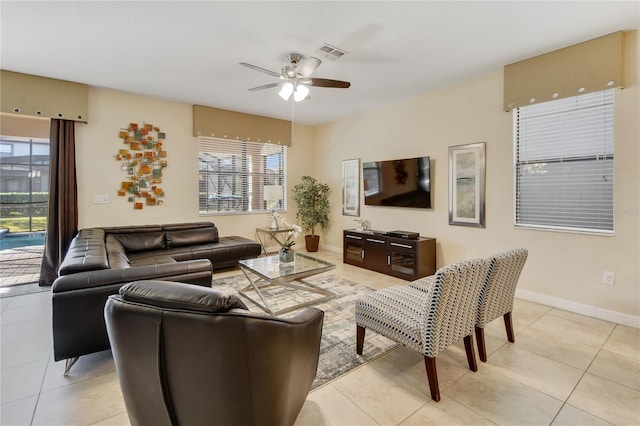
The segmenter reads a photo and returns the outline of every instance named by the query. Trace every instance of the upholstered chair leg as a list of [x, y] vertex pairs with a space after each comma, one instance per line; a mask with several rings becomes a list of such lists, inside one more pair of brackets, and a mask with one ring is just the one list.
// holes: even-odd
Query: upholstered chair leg
[[471, 334], [464, 338], [464, 343], [468, 361], [469, 369], [473, 371], [477, 371], [477, 365], [474, 348], [473, 341], [473, 335]]
[[437, 375], [436, 366], [436, 357], [432, 358], [424, 356], [425, 365], [429, 384], [431, 396], [433, 400], [437, 402], [440, 401], [440, 395]]
[[482, 362], [486, 362], [487, 360], [486, 348], [484, 334], [484, 328], [479, 327], [475, 326], [475, 332], [477, 344], [479, 355], [479, 357]]
[[366, 329], [365, 328], [358, 325], [357, 326], [357, 344], [356, 351], [358, 355], [362, 355], [363, 350], [363, 346], [365, 334]]
[[511, 312], [507, 312], [507, 313], [503, 315], [505, 325], [508, 339], [509, 342], [514, 343], [515, 341], [513, 329], [512, 318]]

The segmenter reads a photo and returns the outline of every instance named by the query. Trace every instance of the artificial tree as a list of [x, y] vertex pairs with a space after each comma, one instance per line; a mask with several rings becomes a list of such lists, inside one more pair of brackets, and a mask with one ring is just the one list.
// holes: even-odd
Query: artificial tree
[[293, 188], [293, 197], [297, 204], [298, 208], [296, 216], [305, 231], [312, 233], [305, 236], [305, 242], [307, 251], [314, 252], [318, 250], [319, 240], [319, 236], [315, 234], [315, 227], [319, 225], [325, 231], [329, 225], [329, 213], [330, 207], [328, 194], [330, 189], [328, 185], [320, 183], [314, 178], [307, 176], [303, 176], [300, 183], [296, 184]]

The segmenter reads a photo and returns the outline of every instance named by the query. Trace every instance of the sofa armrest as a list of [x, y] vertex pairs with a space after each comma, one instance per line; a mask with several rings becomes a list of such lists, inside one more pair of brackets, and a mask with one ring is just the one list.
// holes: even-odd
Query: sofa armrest
[[96, 228], [81, 229], [71, 242], [64, 258], [59, 267], [58, 272], [59, 275], [67, 275], [87, 271], [109, 269], [104, 240], [104, 231]]

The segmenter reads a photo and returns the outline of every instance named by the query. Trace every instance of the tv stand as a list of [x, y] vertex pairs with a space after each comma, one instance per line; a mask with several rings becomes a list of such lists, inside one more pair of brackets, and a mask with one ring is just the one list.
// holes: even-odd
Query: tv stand
[[408, 239], [390, 236], [385, 232], [378, 231], [364, 232], [353, 230], [343, 230], [343, 262], [352, 265], [408, 280], [413, 280], [434, 274], [436, 270], [436, 240], [432, 238], [419, 237], [415, 239]]

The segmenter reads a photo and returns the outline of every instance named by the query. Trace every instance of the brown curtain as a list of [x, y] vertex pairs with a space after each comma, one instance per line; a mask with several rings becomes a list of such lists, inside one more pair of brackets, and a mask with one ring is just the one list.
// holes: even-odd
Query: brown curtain
[[57, 271], [72, 239], [77, 231], [78, 222], [77, 191], [75, 161], [75, 123], [69, 120], [51, 119], [50, 140], [50, 165], [49, 206], [44, 253], [39, 282], [39, 286], [51, 286], [57, 275]]

